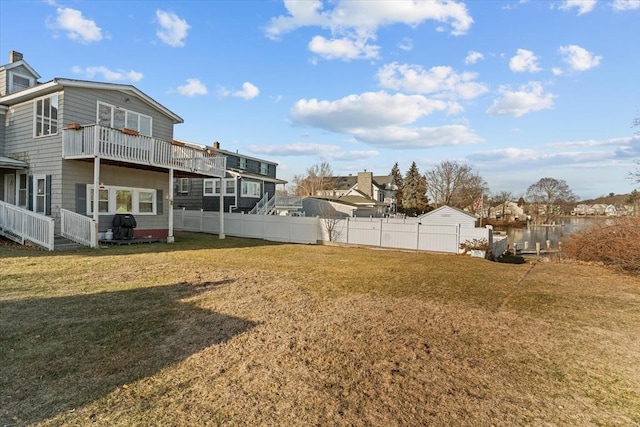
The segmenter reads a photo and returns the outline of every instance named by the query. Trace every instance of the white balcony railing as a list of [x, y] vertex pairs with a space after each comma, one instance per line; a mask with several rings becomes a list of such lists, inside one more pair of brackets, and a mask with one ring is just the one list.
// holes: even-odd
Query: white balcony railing
[[90, 125], [75, 129], [63, 129], [63, 158], [68, 159], [97, 157], [118, 161], [191, 172], [209, 176], [224, 177], [226, 165], [226, 157], [212, 154], [200, 148], [146, 136], [129, 134], [116, 129], [95, 125]]
[[0, 234], [21, 244], [29, 241], [50, 250], [54, 250], [54, 222], [53, 218], [47, 217], [13, 205], [0, 201]]

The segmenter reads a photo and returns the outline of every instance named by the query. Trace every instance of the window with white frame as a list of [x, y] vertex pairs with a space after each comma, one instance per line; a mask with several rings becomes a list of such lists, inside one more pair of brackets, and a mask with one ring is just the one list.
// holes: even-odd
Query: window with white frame
[[9, 73], [9, 93], [11, 93], [28, 88], [34, 86], [35, 82], [33, 77], [29, 77], [22, 75], [14, 73]]
[[126, 128], [134, 130], [145, 136], [152, 136], [152, 118], [148, 116], [98, 101], [97, 116], [97, 123], [102, 126], [118, 129]]
[[[128, 213], [142, 215], [152, 215], [156, 213], [157, 204], [156, 195], [156, 190], [149, 189], [109, 186], [100, 186], [98, 193], [98, 205], [99, 213], [107, 214]], [[93, 214], [94, 192], [93, 186], [87, 186], [87, 214]]]
[[268, 175], [268, 164], [260, 162], [260, 174], [264, 175]]
[[246, 169], [247, 167], [247, 159], [245, 158], [240, 158], [239, 161], [239, 168], [242, 169]]
[[45, 214], [47, 203], [46, 181], [46, 177], [43, 175], [39, 176], [34, 176], [33, 180], [34, 184], [33, 200], [34, 202], [34, 212], [42, 214]]
[[242, 181], [241, 190], [241, 195], [244, 197], [260, 197], [260, 192], [261, 186], [259, 182], [246, 181]]
[[225, 179], [225, 195], [235, 195], [236, 193], [236, 181], [233, 177], [232, 179]]
[[184, 194], [188, 194], [189, 190], [189, 178], [180, 178], [179, 180], [178, 191], [179, 193]]
[[37, 99], [34, 105], [34, 136], [36, 137], [54, 135], [58, 133], [58, 94], [54, 94]]
[[[220, 195], [220, 179], [203, 179], [203, 196], [209, 196]], [[228, 178], [224, 180], [224, 195], [235, 195], [236, 182], [234, 178]]]
[[18, 176], [18, 206], [25, 208], [27, 207], [28, 187], [27, 189], [28, 184], [27, 173], [20, 173]]

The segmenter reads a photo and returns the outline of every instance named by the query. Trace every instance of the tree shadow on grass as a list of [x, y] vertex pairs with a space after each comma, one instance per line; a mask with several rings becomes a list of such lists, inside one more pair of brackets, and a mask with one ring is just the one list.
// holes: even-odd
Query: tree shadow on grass
[[60, 412], [79, 407], [105, 395], [122, 385], [153, 375], [165, 367], [181, 361], [207, 347], [222, 343], [256, 326], [254, 322], [205, 310], [182, 300], [210, 290], [227, 281], [192, 284], [188, 283], [95, 294], [52, 298], [0, 301], [0, 425], [24, 425], [45, 420]]

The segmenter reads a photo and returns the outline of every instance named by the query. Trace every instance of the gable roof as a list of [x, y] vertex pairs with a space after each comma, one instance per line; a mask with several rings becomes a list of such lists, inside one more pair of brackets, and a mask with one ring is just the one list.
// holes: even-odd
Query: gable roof
[[41, 77], [27, 62], [23, 60], [19, 60], [11, 63], [0, 66], [0, 71], [3, 70], [8, 70], [22, 66], [26, 68], [32, 75], [34, 77], [37, 79]]
[[60, 78], [54, 78], [53, 80], [4, 96], [0, 98], [0, 104], [5, 105], [11, 105], [61, 90], [65, 87], [73, 87], [89, 89], [93, 89], [117, 91], [137, 97], [153, 108], [161, 112], [172, 120], [175, 124], [185, 122], [182, 118], [135, 87], [131, 85], [98, 82]]
[[[333, 177], [335, 190], [346, 190], [350, 189], [356, 185], [358, 181], [357, 175], [350, 175], [348, 176], [339, 176]], [[386, 184], [393, 182], [393, 178], [392, 174], [387, 176], [372, 176], [372, 184], [382, 189]]]
[[420, 216], [417, 218], [425, 218], [425, 217], [441, 215], [450, 211], [450, 213], [458, 215], [463, 215], [475, 221], [477, 219], [476, 216], [470, 214], [458, 208], [445, 205], [435, 209]]

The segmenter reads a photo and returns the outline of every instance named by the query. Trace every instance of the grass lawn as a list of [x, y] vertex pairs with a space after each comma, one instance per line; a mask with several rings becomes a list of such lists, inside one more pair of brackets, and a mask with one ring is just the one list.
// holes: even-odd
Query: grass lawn
[[0, 246], [0, 425], [185, 426], [189, 425], [310, 426], [514, 426], [623, 426], [640, 425], [640, 278], [595, 266], [555, 262], [503, 264], [461, 256], [329, 246], [294, 245], [191, 233], [177, 233], [175, 242], [53, 253], [7, 245]]

